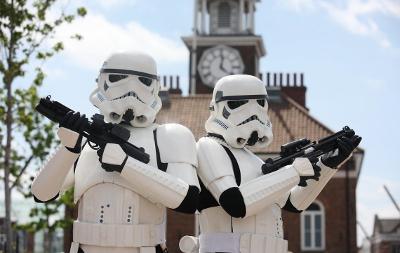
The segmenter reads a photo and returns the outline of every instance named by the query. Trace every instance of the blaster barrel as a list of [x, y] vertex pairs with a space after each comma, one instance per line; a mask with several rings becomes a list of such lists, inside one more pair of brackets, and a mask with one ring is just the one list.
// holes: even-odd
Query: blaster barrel
[[285, 144], [281, 146], [281, 156], [287, 156], [294, 153], [298, 151], [302, 148], [309, 144], [310, 144], [311, 141], [307, 139], [303, 138], [303, 139], [298, 140]]
[[[116, 143], [120, 144], [124, 151], [130, 156], [145, 163], [150, 162], [150, 156], [145, 152], [143, 148], [140, 148], [128, 142], [130, 135], [129, 130], [124, 128], [121, 126], [109, 123], [105, 123], [101, 115], [96, 114], [92, 118], [93, 121], [89, 121], [83, 128], [82, 136], [86, 137], [89, 142], [92, 142], [101, 147], [104, 147], [108, 143]], [[62, 120], [67, 113], [73, 110], [56, 101], [52, 101], [50, 95], [45, 98], [41, 98], [39, 103], [35, 109], [40, 113], [52, 121], [58, 123]]]
[[48, 118], [52, 121], [58, 123], [62, 120], [62, 119], [69, 111], [73, 111], [73, 110], [67, 107], [56, 101], [52, 101], [50, 96], [45, 97], [47, 98], [41, 98], [38, 105], [35, 107], [36, 111], [37, 111]]

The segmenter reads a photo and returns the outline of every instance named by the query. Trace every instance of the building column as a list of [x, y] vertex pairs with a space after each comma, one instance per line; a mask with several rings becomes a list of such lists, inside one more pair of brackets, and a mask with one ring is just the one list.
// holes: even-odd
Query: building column
[[251, 0], [249, 2], [249, 30], [254, 33], [254, 2], [255, 1]]
[[244, 0], [239, 0], [239, 31], [240, 33], [243, 32], [243, 24], [244, 8]]
[[197, 51], [197, 44], [198, 24], [198, 20], [199, 4], [199, 0], [195, 0], [194, 9], [194, 14], [193, 35], [193, 39], [191, 51], [191, 60], [190, 62], [191, 66], [190, 75], [191, 73], [190, 82], [190, 86], [189, 88], [191, 95], [194, 95], [196, 91], [196, 82], [197, 54], [196, 49]]
[[198, 10], [199, 6], [198, 4], [198, 0], [195, 0], [194, 6], [193, 25], [193, 33], [197, 33], [198, 31]]
[[204, 34], [206, 33], [206, 27], [205, 29], [206, 24], [206, 20], [207, 6], [207, 0], [202, 0], [201, 17], [201, 33]]

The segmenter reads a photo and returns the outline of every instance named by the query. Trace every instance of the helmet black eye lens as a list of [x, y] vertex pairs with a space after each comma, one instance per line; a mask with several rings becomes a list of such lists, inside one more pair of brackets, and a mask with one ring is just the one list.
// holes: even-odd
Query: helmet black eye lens
[[264, 107], [265, 105], [265, 99], [258, 99], [257, 102], [260, 106]]
[[119, 81], [128, 77], [128, 75], [112, 74], [110, 74], [109, 77], [109, 81], [111, 82], [115, 82]]
[[139, 77], [139, 79], [138, 77], [139, 81], [143, 83], [144, 85], [149, 86], [152, 84], [153, 80], [153, 79], [145, 77]]
[[229, 108], [231, 109], [235, 109], [247, 103], [249, 101], [247, 100], [231, 100], [233, 101], [228, 101], [227, 103]]

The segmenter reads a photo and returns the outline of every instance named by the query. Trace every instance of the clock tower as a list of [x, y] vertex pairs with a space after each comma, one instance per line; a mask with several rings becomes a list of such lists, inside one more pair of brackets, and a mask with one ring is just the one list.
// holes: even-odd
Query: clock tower
[[255, 34], [254, 16], [256, 8], [256, 3], [261, 0], [194, 0], [194, 19], [193, 34], [182, 38], [190, 53], [190, 60], [189, 73], [190, 81], [189, 92], [191, 95], [212, 93], [213, 88], [217, 80], [224, 76], [234, 74], [247, 74], [257, 76], [259, 75], [259, 59], [266, 54], [262, 37]]

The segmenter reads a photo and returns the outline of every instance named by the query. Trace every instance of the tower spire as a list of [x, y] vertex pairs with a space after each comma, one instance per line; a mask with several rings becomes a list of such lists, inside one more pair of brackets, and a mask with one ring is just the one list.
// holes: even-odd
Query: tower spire
[[211, 93], [214, 85], [218, 79], [224, 76], [234, 74], [247, 74], [259, 76], [259, 59], [266, 54], [262, 37], [254, 34], [254, 24], [255, 4], [260, 0], [194, 0], [194, 8], [193, 35], [182, 38], [190, 52], [190, 65], [189, 69], [190, 85], [189, 90], [191, 95], [202, 93]]

